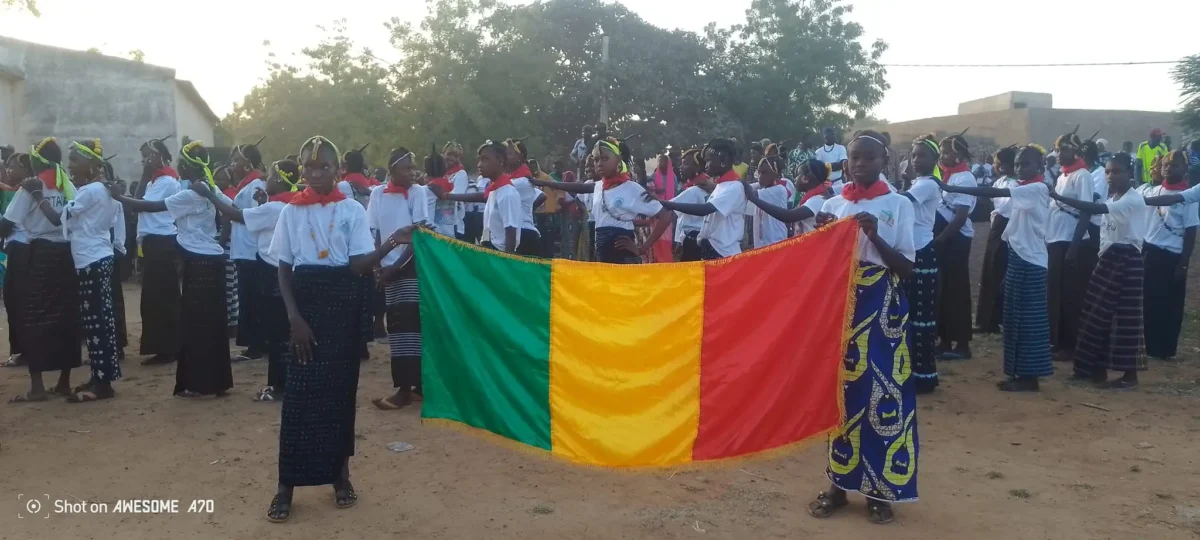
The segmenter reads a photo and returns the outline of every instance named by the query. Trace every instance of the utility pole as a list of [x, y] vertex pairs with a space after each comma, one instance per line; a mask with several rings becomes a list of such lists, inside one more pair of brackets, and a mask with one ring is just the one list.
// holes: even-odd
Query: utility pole
[[601, 102], [600, 121], [607, 125], [609, 121], [609, 116], [607, 98], [609, 87], [611, 83], [609, 75], [609, 38], [606, 34], [602, 36], [602, 79], [603, 81]]

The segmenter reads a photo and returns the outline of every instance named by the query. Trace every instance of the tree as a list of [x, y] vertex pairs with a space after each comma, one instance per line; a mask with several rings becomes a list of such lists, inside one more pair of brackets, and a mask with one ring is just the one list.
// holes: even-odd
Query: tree
[[[429, 14], [416, 26], [393, 20], [386, 25], [401, 60], [393, 66], [379, 60], [368, 50], [357, 50], [339, 23], [317, 46], [304, 50], [306, 66], [272, 65], [269, 78], [250, 93], [221, 124], [239, 141], [268, 134], [267, 150], [291, 148], [318, 129], [341, 144], [374, 143], [368, 157], [379, 157], [390, 148], [401, 144], [419, 153], [432, 142], [438, 145], [453, 139], [471, 147], [487, 139], [526, 137], [533, 156], [564, 155], [583, 125], [597, 123], [601, 100], [607, 101], [611, 134], [640, 137], [631, 143], [637, 155], [650, 155], [670, 145], [699, 145], [716, 135], [791, 138], [824, 123], [844, 128], [878, 104], [887, 85], [878, 59], [886, 45], [861, 46], [862, 27], [845, 19], [851, 11], [838, 0], [753, 0], [745, 23], [723, 31], [710, 24], [704, 34], [659, 28], [620, 5], [599, 0], [540, 0], [520, 7], [491, 0], [429, 0]], [[611, 41], [609, 63], [601, 58], [604, 35]]]
[[128, 52], [130, 59], [136, 62], [144, 63], [145, 57], [145, 53], [140, 49], [135, 49]]
[[40, 17], [40, 12], [37, 8], [37, 4], [36, 0], [0, 0], [0, 5], [7, 7], [15, 6], [19, 9], [27, 11], [36, 17]]
[[1172, 76], [1176, 83], [1182, 87], [1180, 111], [1177, 113], [1181, 126], [1190, 133], [1200, 136], [1200, 53], [1185, 58], [1171, 70]]

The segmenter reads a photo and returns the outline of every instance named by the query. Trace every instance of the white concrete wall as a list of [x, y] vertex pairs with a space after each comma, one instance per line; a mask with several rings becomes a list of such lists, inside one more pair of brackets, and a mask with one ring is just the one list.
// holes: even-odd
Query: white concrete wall
[[23, 82], [13, 86], [13, 115], [17, 140], [11, 144], [24, 146], [47, 136], [55, 136], [66, 145], [73, 140], [101, 137], [106, 155], [119, 154], [112, 162], [118, 175], [130, 181], [140, 179], [140, 146], [146, 139], [175, 134], [175, 70], [101, 55], [42, 46], [0, 37], [0, 63], [22, 68]]
[[24, 87], [19, 80], [11, 80], [0, 76], [0, 145], [11, 145], [19, 149], [25, 145], [30, 144], [18, 123], [18, 116], [15, 111], [19, 110], [17, 97]]
[[175, 121], [177, 138], [173, 142], [176, 147], [179, 140], [186, 136], [193, 140], [203, 141], [206, 146], [212, 146], [214, 142], [213, 138], [214, 125], [210, 119], [192, 99], [175, 84], [174, 93]]

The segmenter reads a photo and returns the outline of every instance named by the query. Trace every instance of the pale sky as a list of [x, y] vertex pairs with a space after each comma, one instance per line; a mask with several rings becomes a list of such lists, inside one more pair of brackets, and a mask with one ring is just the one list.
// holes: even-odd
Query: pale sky
[[[265, 75], [269, 51], [286, 61], [302, 47], [316, 43], [322, 35], [315, 27], [344, 17], [358, 44], [372, 47], [376, 55], [393, 61], [397, 56], [382, 24], [393, 16], [417, 22], [427, 10], [422, 0], [208, 0], [199, 4], [148, 0], [105, 0], [96, 4], [73, 0], [38, 0], [42, 18], [0, 9], [0, 35], [78, 50], [96, 47], [107, 54], [121, 56], [134, 49], [143, 50], [149, 63], [176, 68], [178, 78], [192, 80], [214, 111], [223, 116]], [[882, 61], [899, 64], [1007, 64], [1154, 61], [1173, 60], [1200, 52], [1200, 42], [1188, 21], [1200, 20], [1200, 2], [1177, 2], [1164, 6], [1152, 20], [1135, 4], [1113, 0], [1007, 0], [999, 3], [976, 0], [849, 0], [856, 10], [849, 17], [863, 25], [867, 41], [881, 38], [891, 45]], [[967, 69], [889, 67], [887, 78], [892, 87], [873, 114], [894, 121], [956, 114], [957, 103], [1014, 90], [1053, 93], [1055, 108], [1173, 110], [1179, 105], [1179, 88], [1169, 78], [1169, 65], [1108, 67]], [[751, 0], [628, 0], [625, 4], [654, 25], [698, 31], [711, 20], [726, 25], [744, 20], [743, 12]]]

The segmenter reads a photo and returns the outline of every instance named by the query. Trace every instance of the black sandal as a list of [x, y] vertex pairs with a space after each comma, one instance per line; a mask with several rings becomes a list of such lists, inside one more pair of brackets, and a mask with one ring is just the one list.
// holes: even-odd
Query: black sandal
[[894, 513], [890, 504], [875, 500], [869, 500], [867, 505], [868, 513], [868, 518], [871, 523], [879, 525], [884, 525], [894, 522]]
[[808, 509], [809, 514], [817, 518], [826, 518], [832, 515], [839, 509], [848, 505], [848, 499], [844, 491], [839, 494], [830, 495], [825, 491], [820, 492], [815, 500], [809, 504]]
[[338, 509], [344, 509], [352, 507], [356, 505], [358, 498], [356, 493], [352, 485], [349, 480], [346, 480], [344, 485], [340, 488], [335, 487], [335, 504]]
[[291, 495], [287, 496], [285, 500], [279, 492], [273, 498], [266, 517], [270, 521], [274, 523], [282, 523], [288, 520], [290, 517]]

